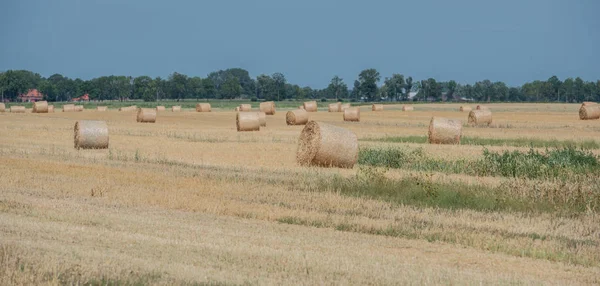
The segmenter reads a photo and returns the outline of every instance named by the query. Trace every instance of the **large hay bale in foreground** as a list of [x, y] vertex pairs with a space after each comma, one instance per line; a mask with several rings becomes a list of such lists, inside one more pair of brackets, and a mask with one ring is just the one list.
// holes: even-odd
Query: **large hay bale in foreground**
[[211, 107], [210, 103], [198, 103], [196, 106], [196, 111], [199, 112], [211, 112]]
[[181, 110], [181, 106], [172, 106], [172, 112], [180, 112]]
[[328, 104], [328, 112], [340, 112], [341, 110], [341, 104], [339, 101], [338, 103], [334, 103]]
[[428, 142], [431, 144], [460, 144], [460, 140], [462, 132], [462, 122], [459, 120], [455, 120], [438, 117], [433, 116], [430, 122], [428, 133]]
[[108, 148], [109, 142], [109, 137], [107, 123], [103, 121], [82, 120], [76, 122], [74, 129], [74, 147], [77, 149], [104, 149]]
[[351, 107], [351, 104], [349, 103], [345, 103], [347, 104], [342, 104], [340, 107], [340, 112], [342, 112], [346, 109]]
[[236, 115], [236, 122], [237, 130], [238, 132], [243, 131], [259, 131], [260, 129], [260, 118], [258, 112], [238, 112]]
[[273, 101], [270, 101], [266, 102], [262, 102], [259, 107], [260, 111], [265, 113], [267, 115], [273, 115], [276, 113], [275, 104]]
[[54, 105], [48, 105], [48, 113], [54, 113]]
[[286, 121], [287, 125], [305, 125], [308, 121], [309, 116], [307, 111], [303, 109], [299, 109], [295, 110], [289, 111], [286, 114]]
[[75, 110], [75, 105], [73, 104], [66, 104], [62, 106], [62, 111], [65, 112], [74, 112]]
[[343, 120], [346, 121], [353, 121], [357, 122], [360, 121], [360, 109], [357, 107], [353, 108], [348, 108], [344, 110], [343, 115]]
[[142, 123], [155, 123], [157, 115], [157, 113], [156, 109], [152, 108], [139, 108], [137, 114], [137, 122]]
[[468, 119], [468, 123], [472, 125], [488, 125], [492, 123], [492, 112], [488, 109], [482, 109], [478, 110], [473, 110], [469, 112]]
[[308, 112], [317, 112], [318, 106], [316, 101], [307, 101], [309, 102], [304, 102], [303, 105], [304, 109]]
[[582, 120], [588, 120], [599, 119], [600, 117], [600, 105], [583, 105], [583, 103], [579, 110], [579, 118]]
[[97, 106], [97, 111], [104, 112], [108, 110], [108, 107], [106, 106]]
[[251, 108], [251, 104], [240, 104], [240, 111], [245, 112], [251, 111], [252, 107]]
[[259, 123], [261, 127], [266, 127], [266, 113], [264, 112], [259, 112], [257, 113], [259, 117]]
[[403, 105], [402, 107], [402, 111], [413, 111], [414, 109], [414, 107], [409, 105]]
[[156, 110], [159, 111], [165, 111], [166, 110], [165, 106], [156, 106]]
[[460, 106], [459, 111], [464, 112], [471, 111], [472, 109], [471, 107], [467, 106]]
[[351, 168], [356, 164], [358, 157], [358, 142], [356, 134], [347, 129], [319, 122], [311, 121], [304, 127], [300, 135], [296, 157], [297, 162], [301, 165], [306, 165], [328, 167]]
[[34, 102], [33, 105], [32, 113], [48, 113], [48, 102], [46, 101], [36, 101], [38, 102]]
[[13, 113], [26, 113], [26, 108], [23, 106], [11, 106], [10, 108], [10, 112]]
[[383, 111], [384, 109], [384, 108], [383, 104], [373, 104], [372, 107], [372, 111]]
[[0, 103], [0, 112], [5, 112], [6, 110], [5, 104], [4, 103]]
[[486, 106], [482, 105], [477, 105], [476, 108], [476, 110], [488, 110], [490, 109]]

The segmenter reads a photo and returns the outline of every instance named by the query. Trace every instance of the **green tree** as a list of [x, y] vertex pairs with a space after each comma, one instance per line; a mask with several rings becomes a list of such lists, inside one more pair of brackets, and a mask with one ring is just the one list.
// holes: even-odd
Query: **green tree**
[[232, 99], [236, 98], [240, 96], [242, 91], [242, 88], [237, 77], [231, 76], [223, 82], [221, 86], [220, 96], [224, 99]]
[[177, 101], [179, 101], [185, 97], [185, 96], [188, 92], [188, 77], [189, 76], [175, 72], [169, 76], [170, 96], [171, 99], [177, 99]]
[[281, 100], [281, 96], [285, 98], [285, 91], [286, 93], [285, 85], [287, 81], [286, 82], [285, 76], [281, 73], [274, 73], [272, 76], [273, 81], [273, 85], [276, 95], [277, 102]]
[[346, 94], [348, 89], [347, 85], [343, 82], [343, 79], [336, 75], [331, 79], [329, 86], [327, 88], [327, 92], [330, 96], [328, 97], [335, 98], [337, 102], [341, 97], [346, 97]]
[[359, 87], [361, 95], [365, 96], [371, 101], [377, 100], [376, 99], [378, 88], [377, 84], [380, 80], [380, 76], [379, 72], [375, 69], [364, 69], [359, 75], [359, 81], [360, 85]]
[[132, 98], [137, 99], [142, 99], [145, 101], [156, 101], [155, 92], [155, 86], [154, 82], [152, 78], [148, 76], [141, 76], [137, 77], [133, 80], [133, 93]]

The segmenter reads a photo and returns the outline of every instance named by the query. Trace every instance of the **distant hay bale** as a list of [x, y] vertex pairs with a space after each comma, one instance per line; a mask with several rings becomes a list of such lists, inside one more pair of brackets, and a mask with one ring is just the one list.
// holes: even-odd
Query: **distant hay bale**
[[472, 110], [469, 112], [468, 119], [468, 124], [475, 125], [488, 125], [492, 123], [492, 113], [490, 110], [486, 109], [481, 109], [479, 110]]
[[172, 112], [180, 112], [181, 110], [181, 106], [172, 106]]
[[84, 109], [83, 105], [75, 105], [75, 111], [78, 112], [82, 112]]
[[156, 109], [150, 108], [139, 108], [137, 114], [137, 122], [142, 123], [155, 123], [157, 115], [157, 113]]
[[48, 105], [48, 113], [54, 113], [54, 105]]
[[431, 144], [460, 144], [460, 140], [462, 131], [462, 121], [449, 119], [433, 116], [430, 122], [428, 133], [428, 142]]
[[33, 105], [32, 113], [48, 113], [48, 102], [46, 101], [36, 101], [38, 102], [34, 102]]
[[586, 101], [582, 102], [583, 107], [584, 106], [591, 105], [595, 105], [598, 103], [594, 102], [587, 102]]
[[5, 112], [6, 110], [5, 104], [4, 103], [0, 103], [0, 112]]
[[579, 118], [582, 120], [588, 120], [599, 119], [600, 117], [600, 105], [583, 105], [583, 103], [579, 110]]
[[276, 113], [275, 104], [273, 101], [270, 101], [266, 102], [262, 102], [259, 107], [260, 111], [265, 113], [267, 115], [273, 115]]
[[471, 111], [472, 109], [471, 107], [467, 106], [460, 106], [459, 111], [464, 112]]
[[238, 112], [236, 115], [236, 122], [237, 130], [238, 132], [245, 131], [259, 131], [260, 129], [260, 121], [259, 114], [256, 112]]
[[136, 105], [132, 105], [134, 106], [123, 107], [119, 108], [119, 111], [128, 112], [133, 111], [137, 111], [137, 109], [138, 109]]
[[10, 108], [10, 112], [13, 113], [24, 113], [26, 112], [26, 108], [23, 106], [11, 106]]
[[106, 106], [97, 106], [97, 111], [104, 112], [108, 110], [108, 107]]
[[156, 106], [156, 110], [159, 111], [165, 111], [166, 110], [165, 106]]
[[409, 105], [403, 105], [402, 107], [402, 111], [413, 111], [414, 109], [414, 107]]
[[75, 110], [75, 105], [73, 104], [65, 104], [64, 106], [63, 104], [62, 111], [65, 112], [74, 112]]
[[264, 112], [258, 112], [259, 119], [259, 123], [261, 127], [266, 127], [266, 113]]
[[308, 112], [317, 112], [317, 110], [318, 106], [316, 101], [307, 101], [309, 102], [304, 102], [303, 105], [304, 109]]
[[298, 164], [306, 166], [336, 167], [345, 168], [351, 168], [356, 164], [358, 157], [358, 142], [356, 134], [347, 129], [319, 122], [309, 121], [300, 134], [296, 158]]
[[476, 110], [488, 110], [490, 109], [486, 106], [482, 105], [477, 105], [476, 108]]
[[75, 149], [104, 149], [108, 148], [109, 142], [109, 137], [107, 123], [103, 121], [82, 120], [76, 122], [74, 129], [74, 145]]
[[240, 104], [240, 111], [246, 112], [251, 111], [252, 107], [251, 108], [251, 104]]
[[211, 112], [211, 107], [210, 103], [198, 103], [196, 106], [196, 111], [199, 112]]
[[304, 106], [302, 105], [303, 106], [299, 106], [298, 109], [304, 110]]
[[328, 104], [328, 112], [340, 112], [341, 107], [341, 103], [330, 103], [332, 104]]
[[351, 104], [349, 103], [345, 103], [347, 104], [342, 104], [340, 108], [340, 112], [342, 112], [346, 109], [351, 107]]
[[238, 105], [234, 110], [237, 112], [241, 111], [241, 109]]
[[303, 109], [299, 109], [295, 110], [289, 111], [286, 114], [286, 121], [287, 125], [305, 125], [308, 121], [309, 116], [307, 111]]
[[344, 110], [343, 117], [344, 121], [353, 121], [357, 122], [360, 121], [360, 109], [357, 107], [353, 108], [348, 108]]
[[383, 111], [384, 109], [384, 108], [383, 104], [373, 104], [372, 107], [372, 111]]

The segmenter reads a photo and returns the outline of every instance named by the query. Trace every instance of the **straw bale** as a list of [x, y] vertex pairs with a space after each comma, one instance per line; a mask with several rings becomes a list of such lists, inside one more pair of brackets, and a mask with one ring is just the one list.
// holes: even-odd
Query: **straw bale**
[[74, 129], [74, 147], [77, 149], [104, 149], [108, 148], [109, 143], [109, 139], [108, 128], [105, 121], [81, 120], [76, 122]]
[[62, 111], [65, 112], [74, 112], [75, 110], [75, 105], [73, 104], [65, 104], [64, 106], [63, 104]]
[[237, 112], [241, 111], [241, 109], [238, 105], [234, 110]]
[[309, 121], [302, 131], [299, 140], [296, 156], [298, 164], [308, 166], [351, 168], [356, 164], [358, 157], [358, 142], [356, 134], [347, 129], [327, 124], [314, 121]]
[[304, 106], [302, 105], [303, 106], [299, 106], [298, 109], [304, 110]]
[[308, 121], [309, 116], [307, 111], [303, 109], [295, 109], [297, 110], [288, 111], [286, 114], [286, 121], [287, 125], [305, 125]]
[[582, 105], [586, 106], [589, 105], [595, 105], [598, 103], [594, 102], [588, 102], [584, 101], [583, 103], [582, 101]]
[[5, 112], [6, 110], [5, 104], [4, 103], [0, 103], [0, 112]]
[[103, 112], [108, 110], [108, 107], [106, 106], [97, 106], [97, 111], [99, 111]]
[[38, 102], [34, 102], [33, 105], [32, 113], [48, 113], [48, 102], [46, 101], [36, 101]]
[[156, 106], [156, 110], [159, 111], [165, 111], [166, 110], [165, 106]]
[[357, 107], [353, 107], [355, 108], [348, 108], [344, 110], [343, 117], [344, 121], [356, 121], [356, 122], [360, 121], [360, 109]]
[[382, 111], [384, 110], [384, 106], [381, 104], [373, 104], [372, 107], [372, 111]]
[[48, 113], [54, 113], [54, 105], [48, 105]]
[[211, 112], [211, 107], [210, 103], [198, 103], [196, 106], [196, 111], [199, 112]]
[[464, 112], [471, 111], [472, 109], [471, 107], [467, 106], [460, 106], [459, 111]]
[[266, 113], [264, 112], [258, 112], [259, 119], [259, 123], [261, 127], [266, 127]]
[[13, 113], [24, 113], [26, 112], [26, 108], [23, 106], [11, 106], [10, 108], [10, 112]]
[[331, 112], [341, 112], [341, 102], [336, 102], [338, 103], [332, 103], [328, 105], [328, 111]]
[[138, 109], [136, 105], [132, 105], [134, 106], [123, 107], [119, 108], [119, 111], [127, 112], [132, 111], [137, 111], [137, 109]]
[[584, 105], [582, 104], [579, 110], [579, 118], [582, 120], [586, 120], [599, 119], [600, 117], [600, 105]]
[[476, 108], [476, 110], [488, 110], [490, 109], [486, 106], [482, 105], [477, 105]]
[[139, 108], [137, 114], [137, 122], [144, 123], [155, 123], [157, 115], [157, 113], [156, 109], [152, 108]]
[[84, 109], [83, 105], [75, 105], [75, 111], [78, 112], [82, 112]]
[[180, 112], [181, 110], [181, 106], [172, 106], [172, 112]]
[[438, 117], [433, 116], [430, 122], [428, 133], [428, 142], [431, 144], [460, 144], [460, 140], [462, 131], [462, 122], [459, 120], [455, 120]]
[[347, 104], [342, 104], [340, 108], [340, 112], [342, 112], [346, 109], [351, 107], [351, 104], [349, 103], [345, 103]]
[[304, 102], [303, 105], [304, 109], [308, 112], [317, 112], [317, 110], [318, 106], [316, 101], [307, 101], [309, 102]]
[[259, 114], [256, 112], [238, 112], [236, 115], [236, 122], [237, 130], [238, 132], [243, 131], [259, 131], [260, 129], [260, 121]]
[[265, 113], [267, 115], [275, 115], [276, 111], [275, 107], [275, 103], [273, 101], [269, 101], [267, 102], [262, 102], [259, 107], [260, 111]]
[[240, 104], [240, 111], [247, 112], [247, 111], [251, 111], [251, 104]]
[[403, 105], [402, 110], [403, 111], [413, 111], [414, 109], [414, 107], [410, 105]]
[[469, 112], [468, 119], [468, 123], [472, 125], [488, 125], [492, 123], [492, 112], [488, 109], [482, 109], [478, 110], [472, 110]]

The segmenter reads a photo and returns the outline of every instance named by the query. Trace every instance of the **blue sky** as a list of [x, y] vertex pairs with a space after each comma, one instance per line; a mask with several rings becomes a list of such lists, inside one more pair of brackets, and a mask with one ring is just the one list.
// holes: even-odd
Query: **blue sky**
[[15, 69], [28, 69], [46, 76], [56, 73], [86, 79], [104, 75], [160, 76], [165, 77], [174, 72], [204, 77], [211, 71], [233, 67], [246, 68], [252, 76], [282, 72], [289, 82], [320, 88], [325, 87], [333, 75], [340, 75], [350, 87], [362, 68], [377, 68], [383, 77], [399, 72], [418, 80], [432, 77], [438, 80], [455, 80], [461, 83], [471, 83], [479, 80], [506, 81], [510, 86], [555, 75], [561, 78], [581, 76], [585, 80], [600, 80], [600, 0], [559, 1], [555, 0], [489, 1], [485, 0], [423, 1], [351, 1], [316, 0], [296, 1], [273, 0], [169, 1], [137, 0], [55, 0], [1, 0], [0, 5], [0, 70]]

